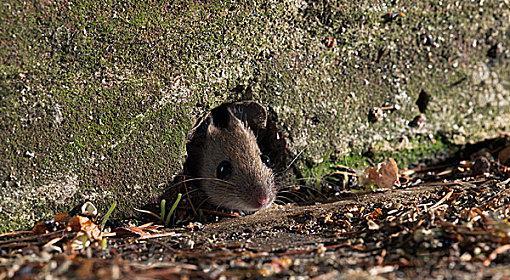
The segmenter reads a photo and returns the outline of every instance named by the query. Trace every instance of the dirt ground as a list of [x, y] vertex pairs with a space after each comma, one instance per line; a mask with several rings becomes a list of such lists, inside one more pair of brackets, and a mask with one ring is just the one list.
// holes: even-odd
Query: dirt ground
[[456, 157], [440, 163], [426, 165], [422, 164], [399, 172], [399, 182], [390, 188], [373, 191], [342, 191], [335, 202], [306, 205], [278, 205], [252, 215], [232, 218], [223, 217], [217, 222], [203, 224], [195, 222], [179, 227], [165, 228], [155, 225], [137, 225], [121, 224], [102, 227], [97, 220], [83, 216], [55, 215], [55, 219], [36, 225], [32, 230], [0, 234], [0, 279], [64, 278], [153, 279], [251, 279], [264, 278], [321, 279], [510, 279], [510, 169], [508, 165], [510, 146], [506, 139], [501, 146], [478, 147], [476, 152], [460, 153]]

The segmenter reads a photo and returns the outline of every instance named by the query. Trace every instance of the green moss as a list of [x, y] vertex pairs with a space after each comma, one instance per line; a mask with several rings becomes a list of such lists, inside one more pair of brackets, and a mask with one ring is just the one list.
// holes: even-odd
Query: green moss
[[427, 137], [416, 137], [408, 144], [404, 148], [396, 150], [386, 151], [376, 149], [372, 151], [370, 157], [357, 154], [346, 155], [339, 159], [334, 160], [330, 159], [326, 159], [321, 163], [310, 166], [303, 169], [303, 176], [307, 179], [308, 183], [319, 185], [322, 178], [334, 172], [340, 168], [346, 168], [361, 172], [367, 167], [384, 161], [390, 158], [394, 158], [400, 168], [406, 168], [410, 165], [429, 159], [433, 159], [437, 156], [452, 155], [457, 151], [458, 147], [437, 137], [431, 140]]
[[389, 151], [374, 152], [373, 162], [381, 162], [389, 158], [394, 158], [400, 168], [407, 168], [410, 164], [414, 164], [427, 159], [431, 159], [440, 154], [443, 156], [446, 154], [453, 155], [458, 149], [458, 147], [448, 142], [444, 142], [439, 136], [431, 140], [426, 137], [417, 137], [411, 141], [405, 148]]

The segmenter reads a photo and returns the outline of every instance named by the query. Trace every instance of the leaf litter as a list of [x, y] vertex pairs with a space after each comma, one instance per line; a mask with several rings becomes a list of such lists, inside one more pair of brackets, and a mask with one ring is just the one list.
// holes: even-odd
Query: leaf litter
[[[408, 169], [399, 169], [394, 160], [390, 159], [360, 172], [349, 170], [340, 172], [342, 176], [348, 173], [350, 184], [375, 191], [345, 191], [343, 196], [335, 202], [300, 206], [292, 205], [276, 205], [272, 209], [244, 217], [226, 218], [218, 222], [204, 225], [197, 222], [171, 228], [149, 223], [134, 225], [132, 220], [122, 223], [101, 223], [92, 206], [85, 207], [89, 212], [72, 216], [67, 213], [58, 213], [50, 220], [37, 223], [31, 230], [0, 234], [0, 278], [24, 279], [29, 278], [103, 278], [164, 279], [185, 278], [218, 279], [288, 278], [295, 276], [316, 279], [387, 279], [420, 278], [506, 279], [510, 274], [510, 170], [508, 159], [509, 141], [496, 147], [486, 144], [482, 147], [436, 164], [420, 164]], [[328, 184], [345, 183], [337, 180], [325, 180]], [[330, 176], [339, 176], [338, 171]], [[323, 196], [332, 196], [324, 191]]]

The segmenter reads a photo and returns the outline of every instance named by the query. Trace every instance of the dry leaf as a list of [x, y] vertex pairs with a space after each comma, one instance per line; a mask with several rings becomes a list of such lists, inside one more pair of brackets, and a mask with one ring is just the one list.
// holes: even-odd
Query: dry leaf
[[380, 163], [375, 167], [370, 167], [365, 170], [362, 176], [361, 180], [362, 184], [366, 186], [371, 185], [375, 185], [379, 187], [384, 189], [391, 188], [394, 184], [398, 184], [399, 180], [398, 167], [394, 159], [390, 158], [384, 162]]
[[97, 240], [101, 240], [102, 236], [101, 231], [98, 225], [94, 223], [89, 219], [85, 217], [80, 216], [76, 216], [72, 218], [71, 218], [68, 223], [68, 230], [70, 231], [77, 232], [81, 231], [85, 233], [89, 238], [90, 239]]
[[499, 152], [498, 157], [499, 162], [503, 164], [507, 163], [510, 159], [510, 145]]
[[140, 226], [122, 227], [115, 229], [115, 232], [119, 235], [127, 234], [130, 235], [136, 235], [142, 237], [148, 237], [154, 234], [158, 234], [161, 230], [158, 230], [164, 226], [156, 225], [152, 225], [152, 223], [148, 223]]
[[64, 223], [64, 224], [68, 222], [70, 219], [71, 218], [67, 212], [61, 212], [54, 215], [54, 220], [55, 222]]
[[258, 270], [259, 274], [265, 277], [268, 277], [286, 270], [291, 266], [293, 262], [291, 258], [285, 257], [281, 257], [283, 258], [278, 258], [274, 259], [269, 263], [264, 264], [262, 268]]
[[68, 221], [69, 221], [70, 217], [68, 213], [62, 212], [63, 213], [59, 213], [55, 214], [52, 220], [44, 221], [40, 221], [36, 223], [32, 229], [32, 233], [35, 234], [45, 234], [47, 233], [56, 231], [64, 228]]
[[380, 208], [376, 208], [373, 212], [369, 214], [369, 218], [372, 220], [376, 220], [382, 213], [382, 209]]
[[37, 222], [32, 229], [33, 234], [39, 235], [40, 234], [44, 234], [48, 232], [48, 230], [44, 222], [42, 221], [38, 222]]

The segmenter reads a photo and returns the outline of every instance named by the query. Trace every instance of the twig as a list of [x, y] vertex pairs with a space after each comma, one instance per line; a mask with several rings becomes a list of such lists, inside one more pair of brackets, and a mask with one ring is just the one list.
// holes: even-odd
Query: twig
[[450, 190], [450, 192], [449, 192], [441, 199], [435, 204], [429, 208], [429, 212], [431, 210], [433, 210], [438, 207], [450, 198], [454, 191], [455, 190]]
[[135, 211], [146, 214], [150, 215], [156, 218], [161, 219], [159, 218], [161, 217], [156, 214], [150, 211], [141, 209], [133, 208]]
[[169, 236], [174, 236], [177, 234], [174, 232], [169, 232], [165, 233], [162, 233], [147, 235], [139, 237], [138, 239], [141, 240], [156, 238], [164, 237]]
[[0, 238], [9, 237], [17, 236], [20, 235], [29, 234], [33, 234], [33, 232], [31, 231], [17, 231], [13, 232], [9, 232], [1, 234], [0, 233]]
[[0, 241], [0, 246], [2, 246], [5, 244], [9, 244], [15, 242], [23, 242], [38, 241], [41, 239], [60, 235], [61, 234], [65, 233], [66, 230], [64, 229], [44, 234], [29, 236], [31, 237], [26, 237], [22, 238]]
[[495, 249], [483, 263], [484, 266], [489, 266], [491, 262], [495, 259], [496, 259], [497, 255], [504, 253], [509, 250], [510, 250], [510, 244], [506, 244]]

